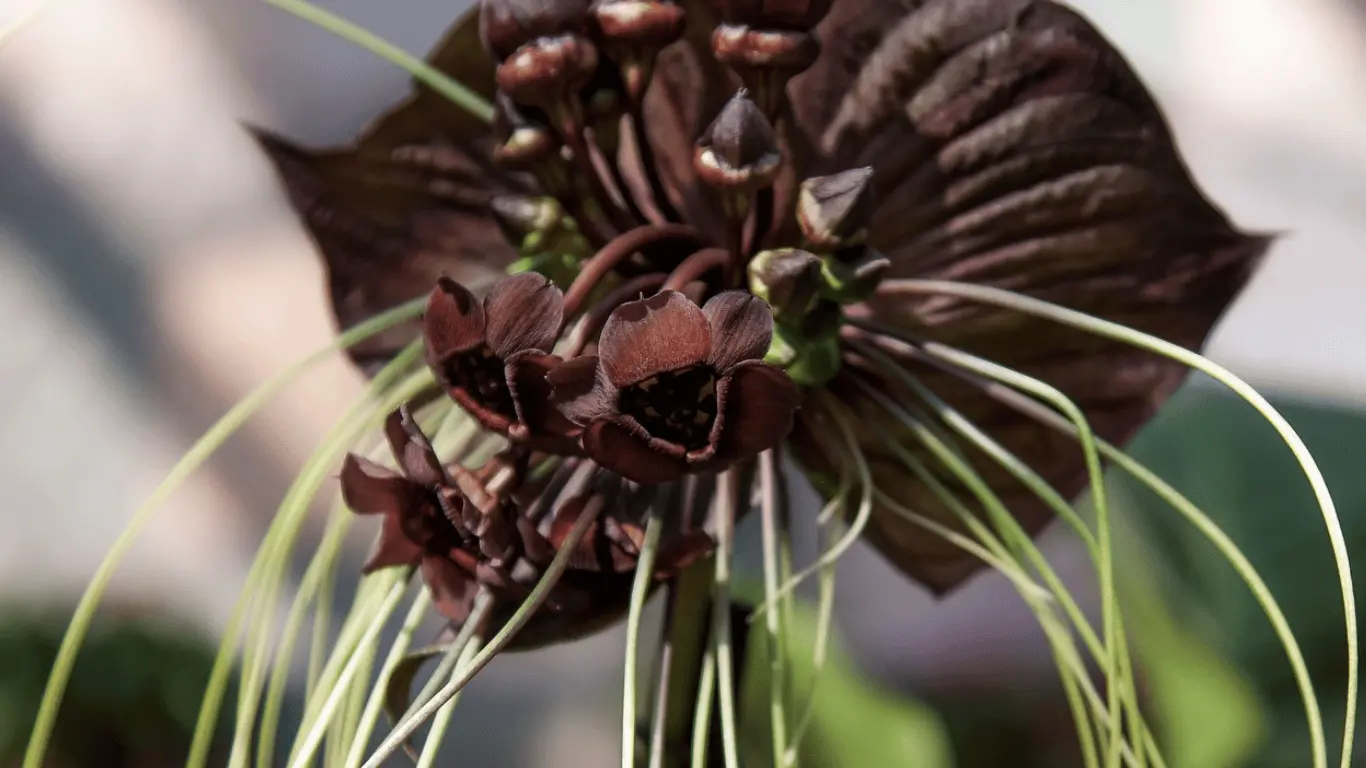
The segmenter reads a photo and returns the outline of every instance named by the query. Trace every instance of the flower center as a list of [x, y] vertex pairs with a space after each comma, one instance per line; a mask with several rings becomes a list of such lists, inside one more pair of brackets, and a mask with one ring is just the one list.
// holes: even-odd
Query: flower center
[[516, 413], [513, 399], [506, 382], [505, 363], [486, 345], [482, 345], [465, 353], [453, 356], [447, 363], [447, 374], [452, 381], [460, 382], [466, 390], [487, 408], [510, 419], [515, 419]]
[[621, 413], [631, 416], [652, 436], [681, 446], [690, 451], [702, 448], [708, 444], [712, 427], [717, 415], [716, 374], [709, 366], [698, 366], [658, 374], [621, 390], [618, 408]]
[[443, 553], [464, 546], [464, 541], [452, 523], [444, 517], [434, 496], [424, 501], [415, 511], [411, 511], [401, 516], [400, 527], [405, 537], [415, 544], [429, 551]]

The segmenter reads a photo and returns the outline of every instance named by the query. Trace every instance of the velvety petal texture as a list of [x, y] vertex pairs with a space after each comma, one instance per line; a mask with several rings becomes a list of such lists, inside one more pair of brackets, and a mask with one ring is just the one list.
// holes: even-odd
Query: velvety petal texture
[[773, 318], [768, 305], [762, 300], [744, 291], [727, 291], [709, 299], [702, 309], [709, 325], [712, 341], [706, 361], [715, 371], [724, 371], [746, 360], [762, 359], [767, 352], [773, 337]]
[[486, 327], [486, 318], [483, 302], [460, 283], [443, 276], [438, 279], [436, 288], [431, 293], [423, 319], [423, 333], [427, 356], [430, 361], [438, 362], [450, 355], [468, 351], [483, 343]]
[[714, 438], [716, 464], [723, 466], [751, 458], [783, 441], [792, 430], [800, 395], [795, 384], [781, 371], [754, 360], [749, 360], [735, 367], [718, 388], [718, 404], [721, 412]]
[[706, 361], [711, 349], [711, 335], [707, 319], [700, 308], [678, 291], [663, 291], [649, 298], [625, 303], [612, 312], [601, 333], [599, 345], [600, 365], [608, 380], [617, 387], [633, 385], [659, 373], [684, 368]]
[[486, 339], [493, 352], [504, 360], [523, 350], [551, 352], [563, 322], [563, 293], [542, 275], [532, 272], [518, 274], [501, 280], [491, 288], [485, 302], [487, 320]]

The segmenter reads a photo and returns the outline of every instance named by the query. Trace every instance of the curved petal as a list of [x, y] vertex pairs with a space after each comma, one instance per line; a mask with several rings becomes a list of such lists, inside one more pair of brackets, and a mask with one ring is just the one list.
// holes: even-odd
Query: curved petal
[[589, 457], [603, 467], [636, 482], [644, 484], [657, 484], [677, 480], [687, 473], [687, 465], [684, 460], [653, 450], [646, 441], [624, 428], [605, 420], [591, 422], [585, 430], [583, 437], [584, 448]]
[[502, 279], [492, 287], [485, 300], [485, 309], [487, 317], [487, 343], [500, 358], [506, 359], [523, 350], [552, 351], [563, 321], [563, 292], [542, 275], [532, 272], [525, 272]]
[[723, 467], [750, 458], [779, 444], [791, 431], [799, 400], [798, 388], [783, 371], [758, 362], [749, 362], [740, 365], [718, 382], [717, 391], [719, 416], [713, 428], [714, 456], [706, 463], [710, 466]]
[[403, 531], [399, 516], [394, 514], [384, 516], [380, 534], [362, 568], [362, 572], [367, 574], [379, 569], [400, 565], [411, 566], [417, 564], [422, 557], [423, 552], [421, 547], [407, 538]]
[[594, 355], [586, 355], [569, 359], [551, 369], [545, 377], [552, 388], [552, 398], [558, 410], [574, 424], [583, 425], [608, 414], [615, 408], [616, 390], [599, 372], [599, 357]]
[[[498, 171], [490, 164], [491, 139], [489, 125], [423, 84], [415, 84], [413, 93], [371, 125], [351, 145], [321, 150], [305, 149], [267, 131], [252, 129], [283, 180], [288, 195], [326, 261], [334, 312], [341, 327], [349, 327], [404, 302], [424, 295], [440, 274], [463, 280], [483, 279], [500, 273], [517, 256], [490, 214], [489, 203], [493, 195], [531, 190], [530, 181]], [[428, 63], [491, 100], [493, 91], [493, 66], [478, 43], [477, 10], [464, 16], [428, 56]], [[418, 334], [416, 323], [407, 323], [349, 349], [354, 360], [371, 375]]]
[[773, 317], [768, 305], [761, 299], [745, 291], [726, 291], [711, 298], [702, 308], [711, 330], [711, 349], [706, 362], [716, 371], [723, 372], [745, 360], [761, 360], [768, 351], [773, 335]]
[[486, 314], [480, 301], [463, 285], [443, 275], [432, 290], [423, 318], [423, 334], [427, 359], [440, 374], [440, 362], [451, 355], [467, 351], [483, 343], [486, 326]]
[[421, 486], [432, 488], [446, 483], [446, 474], [435, 452], [427, 438], [405, 407], [388, 414], [385, 424], [385, 433], [393, 454], [409, 480]]
[[564, 436], [578, 433], [579, 429], [552, 401], [553, 386], [546, 376], [563, 363], [559, 357], [540, 353], [533, 350], [526, 350], [507, 359], [506, 377], [516, 410], [518, 422], [525, 427], [529, 434], [545, 436], [558, 435]]
[[373, 515], [380, 514], [386, 515], [395, 514], [411, 499], [411, 484], [406, 478], [381, 465], [364, 457], [349, 453], [344, 460], [340, 476], [341, 490], [344, 502], [353, 511], [359, 514]]
[[478, 588], [476, 580], [453, 562], [443, 557], [430, 555], [422, 558], [422, 576], [431, 594], [433, 604], [437, 611], [452, 622], [463, 622], [468, 615]]
[[601, 370], [614, 386], [623, 387], [638, 383], [658, 373], [690, 367], [706, 360], [711, 348], [710, 330], [705, 315], [694, 303], [677, 291], [664, 291], [648, 298], [625, 303], [612, 312], [601, 331], [598, 348]]

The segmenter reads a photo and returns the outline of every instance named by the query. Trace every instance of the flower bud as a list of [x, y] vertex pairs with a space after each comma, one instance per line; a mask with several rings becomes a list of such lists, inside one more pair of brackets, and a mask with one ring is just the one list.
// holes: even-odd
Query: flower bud
[[821, 177], [807, 179], [801, 183], [796, 206], [797, 221], [808, 242], [817, 249], [833, 251], [862, 243], [866, 238], [876, 205], [873, 183], [873, 168], [864, 167]]
[[648, 86], [658, 52], [681, 37], [684, 31], [686, 19], [685, 10], [679, 5], [661, 0], [599, 0], [592, 9], [591, 16], [605, 51], [620, 68], [626, 92], [635, 104], [641, 101]]
[[601, 39], [607, 43], [627, 46], [656, 51], [678, 40], [683, 34], [686, 17], [685, 10], [675, 3], [658, 0], [601, 0], [592, 7], [591, 17]]
[[566, 213], [554, 197], [534, 197], [512, 194], [494, 196], [490, 202], [490, 210], [495, 220], [509, 241], [515, 244], [523, 241], [529, 234], [548, 232], [557, 227]]
[[492, 153], [496, 165], [511, 170], [529, 170], [538, 163], [554, 156], [560, 145], [558, 140], [548, 126], [531, 116], [530, 112], [520, 107], [504, 94], [500, 93], [495, 98], [495, 111], [493, 132], [498, 141]]
[[480, 35], [486, 49], [499, 62], [511, 57], [518, 49], [539, 38], [561, 36], [567, 34], [581, 34], [585, 32], [588, 19], [589, 0], [483, 0], [480, 11]]
[[781, 81], [785, 83], [786, 79], [809, 68], [819, 58], [820, 44], [810, 33], [779, 30], [757, 29], [740, 25], [724, 24], [715, 28], [712, 37], [712, 49], [718, 60], [745, 76], [752, 70], [765, 71], [782, 74]]
[[781, 249], [760, 252], [747, 264], [750, 292], [766, 301], [779, 317], [801, 317], [814, 306], [824, 286], [821, 260], [813, 254], [799, 249]]
[[782, 157], [772, 125], [753, 101], [749, 99], [746, 91], [742, 88], [725, 106], [699, 142], [694, 158], [694, 166], [703, 181], [713, 186], [739, 191], [752, 191], [769, 186], [777, 175], [782, 163]]
[[519, 48], [496, 68], [497, 86], [516, 102], [551, 109], [578, 97], [578, 92], [589, 80], [597, 69], [598, 55], [595, 46], [583, 36], [564, 35], [553, 38], [539, 38]]

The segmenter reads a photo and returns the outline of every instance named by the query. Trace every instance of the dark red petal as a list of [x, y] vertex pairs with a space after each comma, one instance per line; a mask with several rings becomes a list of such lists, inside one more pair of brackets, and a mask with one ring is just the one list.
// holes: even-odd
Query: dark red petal
[[719, 467], [750, 458], [782, 442], [791, 431], [799, 399], [798, 387], [782, 371], [761, 363], [747, 363], [739, 366], [718, 382], [717, 392], [719, 413], [713, 439], [716, 445], [715, 457], [709, 463]]
[[680, 479], [687, 471], [687, 464], [681, 459], [658, 452], [649, 447], [647, 442], [624, 428], [605, 420], [598, 420], [587, 426], [582, 439], [585, 451], [595, 462], [607, 469], [641, 484], [657, 484]]
[[516, 408], [518, 420], [531, 434], [546, 435], [566, 435], [575, 434], [580, 430], [552, 402], [553, 385], [547, 378], [549, 372], [562, 365], [562, 360], [558, 356], [544, 354], [531, 350], [527, 350], [508, 358], [506, 379]]
[[422, 558], [422, 576], [431, 594], [433, 604], [437, 611], [453, 622], [463, 622], [468, 615], [478, 588], [477, 581], [453, 562], [441, 556], [430, 555]]
[[[414, 84], [413, 92], [344, 147], [312, 151], [260, 130], [254, 131], [283, 180], [294, 208], [303, 218], [326, 263], [333, 309], [341, 328], [350, 327], [378, 313], [426, 294], [441, 273], [466, 282], [496, 276], [518, 256], [490, 214], [489, 201], [493, 195], [530, 191], [528, 180], [499, 171], [489, 162], [489, 124], [423, 84]], [[436, 69], [491, 100], [494, 92], [493, 66], [478, 41], [477, 8], [466, 14], [434, 48], [426, 60]], [[422, 332], [416, 320], [373, 337], [347, 351], [371, 375]]]
[[[550, 528], [548, 539], [550, 544], [558, 551], [563, 549], [576, 522], [586, 509], [593, 496], [585, 494], [573, 497], [556, 509]], [[600, 529], [600, 521], [594, 521], [590, 525], [570, 557], [569, 568], [573, 570], [595, 572], [603, 570], [603, 564], [597, 549]]]
[[425, 346], [427, 358], [434, 368], [439, 368], [439, 362], [451, 355], [467, 351], [480, 345], [484, 340], [486, 325], [486, 317], [483, 305], [473, 293], [455, 281], [443, 276], [438, 279], [437, 285], [430, 295], [423, 321]]
[[486, 341], [497, 356], [506, 360], [516, 353], [525, 350], [551, 352], [563, 322], [563, 295], [559, 288], [539, 273], [527, 272], [501, 279], [489, 292], [484, 304], [487, 317]]
[[675, 291], [664, 291], [652, 297], [626, 303], [614, 310], [600, 334], [599, 349], [600, 364], [608, 380], [617, 387], [629, 386], [658, 373], [690, 367], [704, 362], [710, 350], [710, 334], [706, 318], [700, 309], [682, 294]]
[[579, 356], [566, 361], [554, 367], [547, 375], [547, 380], [552, 387], [552, 397], [560, 412], [571, 422], [582, 425], [611, 412], [615, 405], [615, 388], [598, 373], [599, 358], [595, 356]]
[[340, 475], [341, 490], [344, 501], [350, 509], [359, 514], [396, 514], [411, 498], [411, 484], [406, 478], [381, 465], [366, 458], [353, 454], [347, 454]]
[[433, 448], [405, 407], [392, 412], [386, 419], [385, 432], [394, 455], [405, 475], [413, 482], [426, 487], [433, 487], [445, 483], [446, 475]]
[[400, 565], [412, 566], [422, 558], [422, 548], [406, 537], [402, 530], [398, 514], [384, 516], [380, 534], [362, 569], [362, 573], [369, 573], [382, 568]]
[[711, 329], [711, 350], [706, 362], [716, 371], [724, 371], [744, 360], [763, 359], [773, 339], [773, 318], [767, 303], [745, 291], [728, 291], [712, 297], [702, 309]]

